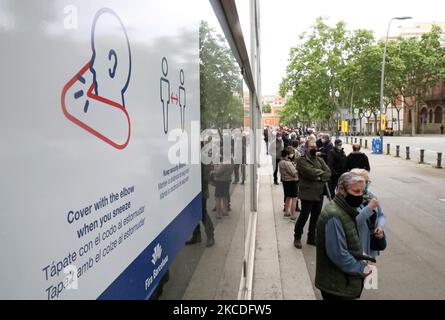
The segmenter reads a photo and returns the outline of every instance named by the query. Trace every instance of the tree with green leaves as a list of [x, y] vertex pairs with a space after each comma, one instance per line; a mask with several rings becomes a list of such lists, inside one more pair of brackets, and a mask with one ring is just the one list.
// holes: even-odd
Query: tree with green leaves
[[265, 113], [271, 113], [272, 109], [270, 104], [268, 103], [264, 103], [262, 106], [262, 112]]
[[434, 25], [431, 31], [422, 35], [420, 40], [415, 38], [403, 39], [399, 39], [397, 44], [399, 48], [390, 58], [398, 59], [400, 64], [396, 75], [393, 75], [393, 80], [389, 82], [388, 86], [392, 89], [389, 96], [402, 98], [405, 105], [411, 113], [412, 135], [415, 135], [420, 127], [417, 123], [417, 116], [420, 102], [425, 101], [437, 84], [445, 79], [445, 49], [440, 45], [441, 28]]
[[243, 83], [239, 68], [233, 55], [223, 36], [215, 33], [214, 29], [210, 28], [207, 22], [203, 21], [200, 24], [199, 34], [200, 66], [200, 89], [201, 111], [201, 129], [212, 128], [221, 130], [227, 128], [242, 127], [244, 114], [242, 101], [243, 95]]
[[[322, 18], [318, 18], [310, 33], [303, 33], [299, 39], [299, 45], [291, 49], [289, 61], [285, 76], [280, 86], [280, 94], [288, 96], [288, 102], [281, 114], [283, 122], [292, 121], [298, 114], [306, 116], [308, 122], [313, 121], [333, 127], [334, 115], [342, 108], [358, 109], [360, 114], [367, 114], [368, 122], [373, 115], [376, 125], [378, 122], [377, 118], [380, 111], [380, 97], [381, 61], [385, 42], [375, 43], [372, 33], [366, 30], [347, 31], [343, 22], [339, 22], [333, 27], [328, 26]], [[385, 110], [389, 105], [398, 106], [398, 100], [402, 99], [413, 114], [412, 119], [412, 133], [416, 132], [415, 118], [414, 114], [418, 113], [418, 104], [426, 99], [437, 84], [443, 81], [445, 73], [445, 51], [440, 45], [441, 29], [435, 25], [431, 32], [423, 34], [421, 39], [396, 39], [388, 42], [385, 66], [384, 99]], [[400, 123], [400, 108], [397, 107], [398, 118]]]
[[351, 100], [355, 97], [360, 97], [360, 88], [355, 88], [357, 79], [360, 74], [359, 64], [353, 65], [352, 63], [356, 58], [356, 56], [372, 44], [373, 36], [371, 32], [364, 30], [348, 31], [344, 22], [339, 22], [333, 27], [328, 26], [322, 17], [317, 19], [310, 33], [303, 33], [299, 38], [300, 44], [296, 47], [291, 49], [289, 63], [285, 76], [280, 86], [280, 94], [291, 96], [282, 115], [282, 119], [286, 120], [296, 113], [307, 116], [308, 122], [314, 121], [331, 129], [336, 128], [336, 120], [333, 116], [341, 108], [350, 107]]

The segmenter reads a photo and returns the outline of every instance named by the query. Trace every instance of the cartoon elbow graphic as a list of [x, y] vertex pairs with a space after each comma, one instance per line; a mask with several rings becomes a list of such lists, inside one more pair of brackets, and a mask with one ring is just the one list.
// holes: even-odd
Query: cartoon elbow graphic
[[92, 57], [68, 82], [63, 88], [61, 98], [62, 110], [67, 118], [80, 127], [101, 140], [118, 149], [124, 149], [129, 143], [131, 132], [131, 123], [125, 102], [125, 94], [129, 85], [131, 74], [131, 52], [128, 37], [124, 25], [115, 12], [107, 8], [103, 8], [96, 13], [93, 21], [91, 33], [91, 41]]

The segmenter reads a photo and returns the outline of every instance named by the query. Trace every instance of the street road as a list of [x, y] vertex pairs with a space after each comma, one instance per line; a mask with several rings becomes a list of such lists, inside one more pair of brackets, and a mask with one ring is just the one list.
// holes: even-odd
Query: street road
[[[396, 145], [400, 145], [400, 156], [405, 159], [406, 155], [406, 146], [410, 146], [410, 157], [413, 161], [420, 162], [420, 149], [425, 149], [425, 162], [434, 165], [437, 163], [437, 152], [443, 152], [443, 158], [445, 158], [445, 135], [423, 135], [414, 137], [404, 136], [398, 137], [384, 136], [384, 145], [383, 152], [386, 154], [388, 142], [390, 145], [390, 151], [392, 155], [396, 155]], [[373, 138], [379, 138], [375, 136], [359, 137], [352, 137], [359, 142], [361, 138], [364, 146], [364, 140], [367, 139], [369, 148], [371, 148], [371, 142]], [[441, 164], [444, 165], [445, 161]]]

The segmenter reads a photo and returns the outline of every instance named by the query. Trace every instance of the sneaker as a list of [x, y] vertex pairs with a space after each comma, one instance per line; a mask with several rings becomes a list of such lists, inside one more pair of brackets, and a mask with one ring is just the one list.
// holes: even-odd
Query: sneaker
[[295, 239], [294, 242], [294, 247], [298, 249], [301, 249], [302, 247], [301, 240], [299, 239]]
[[313, 239], [308, 239], [307, 242], [308, 245], [316, 246], [316, 241]]
[[206, 243], [206, 247], [212, 247], [215, 243], [215, 241], [213, 237], [212, 238], [208, 238]]
[[216, 212], [217, 209], [216, 206], [212, 209], [212, 212]]
[[275, 185], [279, 185], [279, 183], [275, 181], [274, 183]]

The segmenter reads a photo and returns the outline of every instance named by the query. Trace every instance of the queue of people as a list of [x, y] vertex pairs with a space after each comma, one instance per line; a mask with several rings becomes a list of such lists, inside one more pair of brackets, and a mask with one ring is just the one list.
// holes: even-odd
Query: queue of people
[[[231, 209], [231, 184], [237, 184], [244, 185], [246, 178], [246, 169], [247, 135], [242, 128], [233, 131], [233, 135], [225, 136], [221, 135], [219, 155], [217, 163], [201, 164], [202, 205], [202, 217], [201, 222], [204, 228], [207, 238], [206, 247], [211, 247], [215, 244], [214, 231], [214, 226], [207, 210], [207, 201], [210, 197], [209, 185], [214, 187], [214, 206], [211, 212], [215, 212], [215, 217], [218, 221], [230, 215]], [[190, 239], [184, 244], [191, 245], [202, 242], [201, 231], [201, 227], [199, 223], [195, 228]], [[201, 142], [201, 149], [205, 150], [205, 144], [212, 142], [212, 139]], [[225, 144], [224, 139], [230, 139], [231, 144]], [[209, 154], [213, 150], [209, 147]], [[223, 149], [229, 145], [227, 150]], [[225, 155], [231, 155], [226, 158]], [[211, 158], [211, 154], [207, 155]]]
[[[302, 249], [302, 238], [304, 226], [310, 217], [306, 244], [316, 246], [316, 274], [315, 285], [321, 292], [323, 299], [346, 300], [359, 298], [362, 292], [364, 279], [372, 273], [372, 262], [386, 246], [385, 224], [386, 219], [377, 196], [370, 191], [370, 166], [368, 156], [360, 151], [360, 145], [353, 145], [353, 151], [347, 156], [339, 138], [332, 144], [328, 134], [317, 134], [309, 131], [301, 135], [299, 131], [280, 127], [275, 133], [269, 129], [268, 150], [274, 165], [274, 184], [279, 184], [277, 172], [281, 175], [285, 200], [284, 216], [295, 220], [293, 243], [296, 249]], [[297, 202], [301, 200], [301, 211], [297, 218]], [[323, 207], [324, 196], [330, 201]]]

